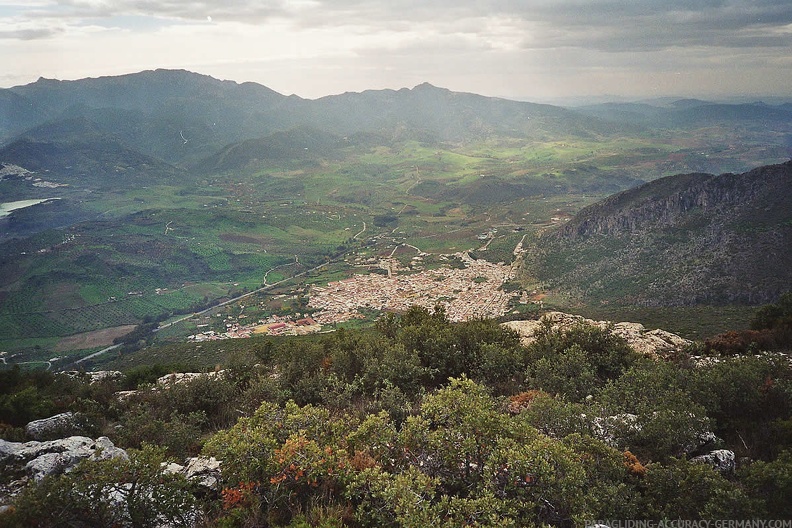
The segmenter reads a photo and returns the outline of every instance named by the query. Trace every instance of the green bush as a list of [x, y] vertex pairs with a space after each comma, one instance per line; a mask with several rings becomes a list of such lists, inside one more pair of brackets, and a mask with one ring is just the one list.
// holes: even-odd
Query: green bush
[[146, 446], [142, 450], [130, 452], [130, 460], [83, 461], [72, 471], [64, 475], [48, 477], [39, 483], [28, 486], [19, 498], [15, 500], [13, 513], [2, 520], [8, 522], [8, 526], [35, 526], [44, 527], [67, 526], [83, 527], [108, 526], [153, 527], [166, 523], [172, 526], [192, 526], [201, 516], [196, 499], [190, 491], [188, 482], [182, 476], [164, 473], [161, 464], [164, 460], [162, 449]]

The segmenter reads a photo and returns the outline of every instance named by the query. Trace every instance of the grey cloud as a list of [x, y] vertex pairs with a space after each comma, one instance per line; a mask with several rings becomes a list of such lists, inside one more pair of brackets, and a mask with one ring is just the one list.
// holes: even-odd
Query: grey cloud
[[397, 21], [449, 20], [472, 17], [485, 17], [495, 14], [515, 16], [531, 22], [552, 24], [566, 27], [594, 25], [606, 27], [617, 26], [625, 22], [646, 20], [660, 23], [685, 19], [684, 25], [736, 29], [762, 24], [782, 25], [792, 23], [792, 4], [786, 0], [620, 0], [485, 0], [471, 1], [435, 0], [316, 0], [309, 9], [298, 9], [299, 3], [287, 0], [162, 0], [105, 0], [100, 2], [83, 0], [59, 0], [58, 6], [84, 16], [103, 16], [131, 14], [170, 16], [190, 19], [206, 17], [206, 13], [215, 13], [243, 22], [262, 17], [281, 16], [305, 16], [317, 21], [324, 20], [336, 24], [345, 18], [353, 23], [364, 21], [375, 25]]
[[527, 33], [534, 38], [525, 41], [524, 46], [542, 48], [566, 46], [614, 52], [621, 51], [646, 51], [691, 46], [726, 47], [776, 47], [792, 45], [792, 35], [772, 32], [792, 22], [792, 4], [776, 2], [667, 2], [660, 4], [644, 1], [626, 3], [610, 1], [576, 4], [572, 2], [549, 4], [521, 13], [521, 19], [526, 21]]
[[[389, 29], [409, 27], [410, 23], [426, 25], [434, 23], [433, 30], [451, 32], [501, 17], [522, 28], [531, 39], [523, 45], [536, 48], [573, 47], [611, 52], [630, 51], [647, 51], [689, 46], [754, 48], [792, 46], [792, 34], [777, 31], [792, 23], [792, 2], [775, 0], [756, 1], [734, 0], [546, 0], [527, 2], [523, 0], [487, 0], [476, 2], [456, 2], [445, 0], [412, 1], [323, 0], [312, 16], [303, 20], [302, 24], [358, 24]], [[481, 33], [488, 31], [481, 26]]]
[[67, 16], [91, 18], [129, 15], [166, 17], [190, 20], [203, 20], [208, 16], [222, 20], [234, 20], [242, 22], [256, 22], [276, 16], [286, 16], [289, 12], [287, 0], [269, 1], [237, 0], [184, 1], [174, 0], [105, 0], [98, 2], [79, 0], [58, 0], [59, 9]]
[[104, 17], [129, 15], [166, 17], [187, 20], [205, 20], [208, 15], [216, 22], [228, 20], [256, 24], [275, 17], [291, 19], [297, 27], [355, 26], [366, 32], [390, 31], [409, 32], [416, 25], [437, 34], [474, 31], [487, 38], [488, 22], [496, 23], [500, 17], [520, 29], [528, 36], [522, 46], [534, 48], [571, 47], [611, 52], [628, 51], [647, 51], [688, 46], [754, 48], [792, 46], [792, 35], [777, 31], [792, 23], [792, 2], [785, 0], [479, 0], [316, 0], [312, 3], [287, 0], [60, 0], [49, 16]]
[[605, 29], [601, 27], [578, 28], [566, 30], [540, 28], [536, 33], [537, 37], [523, 41], [523, 48], [534, 48], [575, 47], [611, 52], [625, 52], [652, 51], [683, 47], [736, 48], [772, 48], [792, 46], [792, 35], [788, 34], [759, 33], [745, 30], [722, 31], [706, 28], [673, 27], [668, 24], [658, 26], [635, 23], [630, 25]]
[[0, 30], [0, 39], [26, 40], [25, 41], [49, 38], [64, 31], [60, 28], [25, 28], [27, 29]]
[[[347, 16], [351, 19], [378, 22], [394, 20], [415, 20], [484, 17], [494, 14], [516, 15], [527, 20], [565, 25], [617, 24], [625, 20], [652, 18], [663, 19], [672, 13], [691, 15], [696, 22], [732, 28], [744, 27], [758, 23], [786, 24], [792, 22], [792, 5], [788, 1], [776, 0], [753, 1], [741, 0], [543, 0], [528, 2], [524, 0], [489, 0], [469, 1], [437, 0], [315, 0], [312, 9], [318, 19], [321, 15], [329, 16], [335, 21], [337, 16]], [[107, 16], [113, 14], [146, 14], [192, 18], [211, 12], [222, 13], [243, 22], [250, 15], [264, 16], [306, 14], [304, 10], [296, 9], [295, 2], [287, 0], [186, 0], [105, 0], [100, 2], [83, 0], [58, 0], [58, 6], [86, 16]]]

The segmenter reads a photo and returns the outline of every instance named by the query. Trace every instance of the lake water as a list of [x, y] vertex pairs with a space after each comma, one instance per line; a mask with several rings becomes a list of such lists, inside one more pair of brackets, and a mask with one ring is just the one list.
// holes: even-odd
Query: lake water
[[7, 216], [14, 210], [20, 209], [28, 207], [51, 200], [59, 199], [61, 198], [46, 198], [44, 199], [37, 199], [16, 201], [12, 202], [0, 203], [0, 218]]

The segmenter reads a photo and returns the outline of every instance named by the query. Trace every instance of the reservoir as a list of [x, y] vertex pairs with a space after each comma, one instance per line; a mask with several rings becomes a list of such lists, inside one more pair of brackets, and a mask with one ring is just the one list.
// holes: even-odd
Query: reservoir
[[47, 198], [43, 199], [36, 199], [16, 201], [12, 202], [0, 203], [0, 218], [8, 216], [12, 211], [28, 207], [51, 200], [59, 199], [61, 198]]

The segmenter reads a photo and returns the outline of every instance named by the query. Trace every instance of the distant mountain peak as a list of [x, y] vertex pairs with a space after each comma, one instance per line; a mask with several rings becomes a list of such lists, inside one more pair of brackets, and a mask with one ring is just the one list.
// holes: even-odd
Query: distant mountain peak
[[56, 85], [64, 81], [62, 81], [58, 79], [48, 78], [41, 76], [33, 83], [30, 84], [38, 86], [45, 85]]
[[435, 86], [428, 82], [424, 82], [415, 86], [412, 91], [427, 91], [434, 90], [447, 92], [451, 91], [447, 89]]

